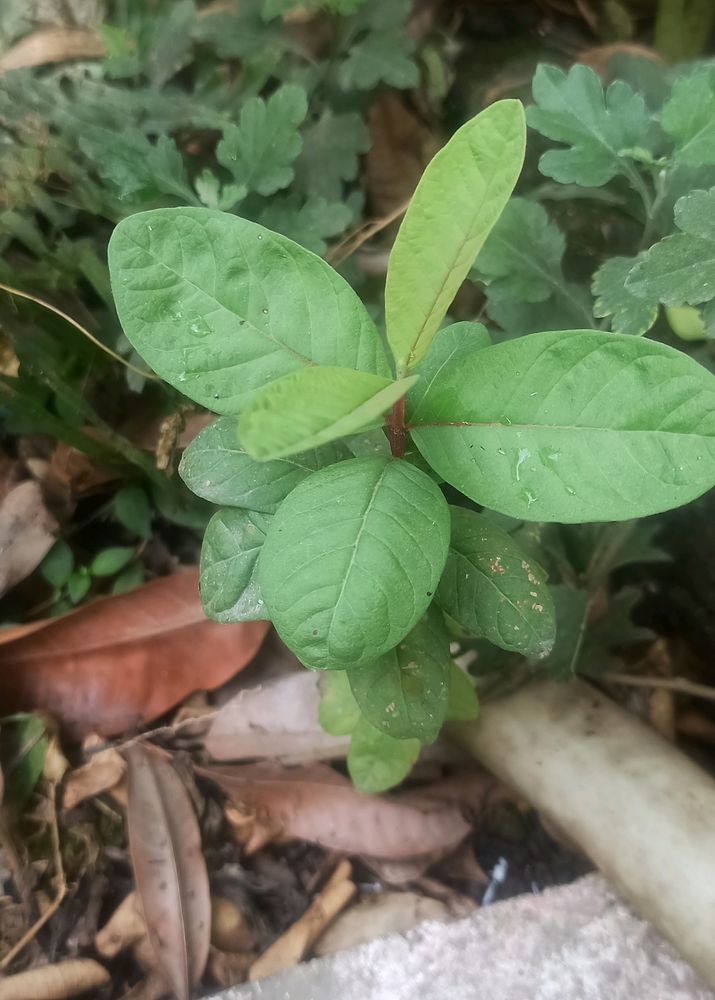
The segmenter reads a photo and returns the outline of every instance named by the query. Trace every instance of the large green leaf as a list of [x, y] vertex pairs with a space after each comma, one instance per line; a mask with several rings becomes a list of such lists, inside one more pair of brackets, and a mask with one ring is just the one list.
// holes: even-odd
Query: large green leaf
[[541, 657], [548, 654], [553, 645], [555, 637], [554, 609], [543, 571], [507, 533], [490, 520], [473, 511], [457, 507], [450, 507], [452, 527], [449, 554], [435, 599], [446, 613], [471, 635], [482, 636], [501, 648], [531, 656]]
[[400, 642], [421, 618], [433, 596], [446, 559], [449, 534], [449, 508], [435, 483], [424, 473], [401, 459], [357, 458], [320, 470], [296, 487], [279, 508], [268, 531], [259, 562], [259, 578], [270, 617], [283, 640], [309, 668], [348, 668], [372, 662]]
[[415, 422], [420, 418], [422, 401], [429, 396], [430, 389], [434, 381], [439, 378], [445, 366], [482, 348], [490, 345], [491, 341], [488, 331], [482, 324], [473, 322], [460, 322], [448, 326], [439, 332], [439, 336], [432, 342], [426, 355], [418, 366], [419, 380], [408, 392], [406, 404], [408, 419]]
[[316, 470], [350, 457], [352, 454], [344, 444], [337, 442], [282, 460], [267, 462], [259, 462], [249, 456], [239, 441], [237, 418], [223, 416], [204, 428], [185, 450], [179, 466], [179, 474], [186, 484], [195, 494], [218, 505], [238, 507], [265, 513], [274, 513], [291, 490]]
[[402, 397], [416, 380], [416, 376], [395, 381], [373, 374], [342, 368], [324, 366], [306, 368], [282, 377], [257, 392], [240, 417], [239, 428], [240, 438], [249, 454], [259, 460], [275, 459], [302, 452], [374, 425], [385, 412]]
[[246, 220], [206, 209], [182, 208], [139, 213], [120, 221], [109, 243], [109, 263], [117, 311], [127, 337], [139, 353], [167, 382], [206, 407], [220, 413], [238, 413], [254, 390], [283, 375], [312, 364], [336, 365], [389, 375], [386, 359], [376, 330], [362, 303], [345, 281], [322, 260], [287, 239]]
[[256, 578], [256, 564], [270, 520], [269, 515], [236, 509], [227, 509], [218, 512], [212, 517], [206, 529], [201, 553], [200, 576], [200, 591], [203, 608], [207, 616], [221, 622], [234, 622], [267, 618], [260, 588]]
[[538, 66], [533, 81], [533, 95], [536, 105], [528, 109], [527, 118], [529, 125], [548, 138], [565, 144], [568, 148], [550, 150], [543, 154], [539, 163], [540, 172], [563, 184], [573, 183], [588, 187], [602, 186], [619, 174], [625, 175], [636, 187], [640, 181], [628, 152], [636, 147], [647, 148], [650, 143], [651, 119], [643, 98], [621, 79], [613, 82], [604, 93], [600, 79], [592, 69], [582, 64], [575, 64], [567, 73], [557, 67], [543, 64]]
[[319, 721], [322, 728], [328, 733], [335, 736], [341, 736], [350, 735], [356, 727], [362, 716], [360, 709], [352, 692], [346, 670], [336, 670], [323, 673], [320, 679], [320, 690]]
[[443, 149], [431, 161], [418, 184], [390, 254], [385, 295], [387, 335], [399, 372], [413, 367], [425, 353], [458, 289], [464, 280], [477, 254], [508, 200], [522, 167], [525, 144], [524, 110], [517, 100], [496, 102], [459, 129]]
[[375, 728], [397, 739], [416, 738], [423, 742], [431, 742], [436, 739], [446, 715], [450, 682], [450, 664], [449, 637], [440, 612], [432, 607], [405, 639], [377, 660], [348, 670], [351, 688], [362, 713]]
[[575, 522], [626, 519], [650, 514], [684, 504], [715, 484], [715, 377], [689, 357], [665, 345], [648, 340], [593, 331], [546, 332], [488, 347], [444, 369], [421, 408], [420, 424], [412, 433], [423, 456], [444, 479], [484, 506], [526, 520]]
[[348, 771], [353, 782], [358, 790], [365, 793], [380, 793], [392, 787], [404, 779], [419, 756], [420, 744], [417, 739], [402, 740], [391, 737], [372, 726], [366, 719], [362, 717], [352, 734], [347, 760]]

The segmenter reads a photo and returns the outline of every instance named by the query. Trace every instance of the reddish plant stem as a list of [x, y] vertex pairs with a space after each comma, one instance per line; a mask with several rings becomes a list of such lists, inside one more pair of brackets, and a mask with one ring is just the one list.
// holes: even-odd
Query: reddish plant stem
[[393, 405], [388, 420], [388, 434], [392, 456], [396, 458], [404, 458], [406, 442], [405, 411], [405, 398], [404, 396]]

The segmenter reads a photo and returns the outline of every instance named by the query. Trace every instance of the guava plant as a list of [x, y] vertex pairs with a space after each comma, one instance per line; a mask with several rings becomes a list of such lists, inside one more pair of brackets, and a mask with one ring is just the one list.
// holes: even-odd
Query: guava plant
[[[685, 503], [715, 484], [715, 378], [692, 359], [663, 344], [631, 336], [590, 330], [544, 332], [491, 345], [486, 328], [473, 322], [442, 326], [449, 306], [513, 191], [524, 157], [525, 127], [521, 103], [501, 100], [464, 125], [428, 165], [406, 213], [390, 256], [385, 292], [386, 346], [356, 293], [324, 261], [280, 235], [240, 218], [200, 208], [163, 209], [130, 216], [115, 229], [109, 251], [113, 290], [122, 327], [134, 347], [168, 383], [220, 416], [187, 447], [179, 470], [191, 490], [221, 507], [207, 527], [201, 559], [201, 592], [206, 614], [222, 622], [269, 618], [285, 643], [307, 667], [331, 672], [320, 716], [331, 731], [352, 734], [348, 765], [361, 788], [385, 788], [408, 769], [422, 742], [434, 741], [445, 718], [473, 716], [476, 704], [470, 685], [450, 659], [450, 636], [479, 634], [502, 648], [533, 657], [548, 654], [555, 637], [554, 613], [543, 571], [519, 548], [490, 511], [525, 520], [579, 522], [637, 518]], [[457, 506], [447, 502], [442, 482], [463, 494]]]

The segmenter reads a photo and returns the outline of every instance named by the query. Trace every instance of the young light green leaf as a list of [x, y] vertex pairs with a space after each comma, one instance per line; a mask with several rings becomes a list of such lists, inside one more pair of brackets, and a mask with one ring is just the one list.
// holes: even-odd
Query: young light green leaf
[[473, 683], [465, 671], [452, 662], [450, 668], [449, 695], [446, 716], [446, 720], [453, 721], [474, 721], [479, 715], [479, 703]]
[[324, 366], [306, 368], [282, 377], [257, 392], [241, 415], [239, 422], [239, 434], [247, 453], [259, 461], [276, 459], [303, 452], [380, 423], [380, 418], [417, 380], [416, 376], [394, 381], [373, 374], [342, 368]]
[[86, 567], [80, 567], [72, 572], [67, 582], [67, 594], [70, 600], [73, 605], [80, 603], [87, 594], [91, 586], [91, 577]]
[[363, 793], [377, 793], [382, 792], [398, 784], [406, 777], [419, 756], [420, 745], [417, 739], [395, 739], [376, 729], [364, 717], [357, 725], [352, 734], [347, 759], [348, 772], [356, 788]]
[[357, 703], [366, 719], [376, 728], [391, 737], [403, 740], [413, 738], [429, 743], [436, 739], [446, 715], [449, 692], [450, 663], [449, 638], [440, 612], [432, 607], [413, 630], [394, 648], [374, 662], [348, 669], [348, 678]]
[[611, 317], [611, 328], [615, 332], [639, 336], [648, 331], [656, 320], [658, 311], [658, 299], [645, 300], [634, 295], [625, 282], [641, 258], [612, 257], [606, 260], [594, 274], [592, 287], [596, 300], [594, 306], [594, 315], [601, 318]]
[[699, 496], [715, 483], [715, 377], [692, 359], [663, 344], [644, 339], [592, 331], [541, 333], [489, 347], [445, 369], [424, 403], [413, 436], [425, 459], [450, 483], [479, 504], [512, 516], [532, 520], [573, 522], [629, 519], [669, 509]]
[[385, 296], [387, 335], [399, 371], [413, 367], [424, 355], [458, 289], [508, 200], [522, 167], [525, 144], [524, 110], [518, 101], [506, 100], [493, 104], [459, 129], [443, 149], [437, 153], [424, 172], [401, 225], [390, 255]]
[[417, 421], [420, 415], [422, 401], [428, 396], [431, 385], [440, 375], [445, 366], [482, 348], [490, 345], [491, 341], [487, 330], [481, 323], [461, 322], [445, 327], [431, 344], [426, 355], [417, 368], [420, 379], [409, 391], [407, 397], [407, 413], [409, 421]]
[[588, 187], [600, 187], [621, 174], [637, 185], [639, 178], [627, 151], [636, 147], [648, 149], [650, 145], [651, 118], [642, 97], [623, 81], [615, 80], [604, 93], [600, 79], [590, 67], [577, 63], [567, 73], [558, 67], [541, 64], [535, 71], [532, 88], [536, 105], [527, 109], [527, 123], [549, 139], [565, 144], [571, 148], [546, 151], [540, 159], [539, 168], [543, 174], [563, 184], [573, 183]]
[[308, 667], [339, 669], [365, 664], [377, 659], [403, 639], [423, 615], [433, 596], [447, 556], [450, 511], [439, 489], [431, 479], [405, 461], [369, 457], [349, 460], [319, 471], [297, 486], [280, 506], [269, 529], [259, 561], [258, 575], [269, 615], [283, 641]]
[[312, 364], [331, 364], [389, 376], [387, 362], [376, 330], [362, 303], [346, 282], [323, 261], [289, 240], [246, 220], [205, 209], [163, 209], [134, 215], [120, 221], [109, 243], [109, 263], [117, 310], [126, 336], [139, 353], [167, 382], [206, 407], [220, 413], [238, 413], [253, 391], [280, 376]]
[[199, 586], [203, 608], [208, 617], [220, 622], [248, 621], [267, 618], [256, 570], [256, 563], [271, 519], [269, 515], [237, 509], [227, 509], [218, 512], [212, 517], [206, 529], [201, 554]]
[[40, 564], [39, 569], [41, 576], [52, 586], [57, 589], [61, 588], [68, 580], [74, 567], [74, 557], [71, 547], [63, 540], [57, 540]]
[[89, 571], [92, 576], [99, 577], [111, 576], [117, 573], [127, 565], [135, 555], [134, 549], [130, 547], [117, 547], [109, 547], [99, 552], [94, 558], [89, 566]]
[[664, 105], [661, 114], [661, 126], [674, 143], [676, 160], [683, 165], [696, 167], [708, 164], [715, 164], [715, 69], [710, 65], [706, 65], [676, 79], [669, 98]]
[[238, 125], [230, 124], [224, 128], [223, 137], [216, 147], [216, 158], [232, 175], [234, 182], [249, 191], [254, 191], [266, 197], [288, 186], [293, 178], [292, 164], [301, 150], [302, 141], [298, 130], [307, 112], [307, 96], [304, 88], [287, 83], [274, 92], [267, 100], [259, 97], [250, 98], [242, 107]]
[[508, 534], [488, 519], [470, 510], [452, 506], [450, 510], [452, 526], [449, 554], [436, 596], [438, 605], [470, 635], [482, 636], [501, 648], [528, 656], [543, 657], [551, 650], [555, 637], [554, 609], [543, 571]]
[[474, 264], [470, 278], [487, 282], [486, 292], [490, 310], [497, 303], [542, 303], [553, 298], [559, 309], [577, 317], [570, 322], [592, 324], [593, 319], [591, 311], [563, 275], [562, 262], [566, 244], [565, 238], [557, 226], [553, 223], [542, 205], [520, 197], [512, 197], [488, 237]]
[[259, 462], [249, 456], [238, 439], [238, 420], [234, 417], [223, 417], [204, 428], [185, 450], [179, 466], [179, 474], [188, 487], [197, 495], [215, 504], [243, 508], [264, 513], [274, 513], [290, 491], [314, 471], [351, 457], [352, 453], [343, 442], [334, 442], [296, 456], [272, 462]]
[[321, 697], [319, 709], [319, 721], [322, 728], [329, 734], [335, 736], [343, 736], [350, 735], [354, 730], [362, 717], [359, 707], [352, 692], [348, 675], [346, 670], [335, 670], [324, 673], [320, 679], [320, 685]]
[[682, 232], [664, 238], [645, 253], [640, 263], [635, 266], [626, 281], [626, 289], [640, 298], [657, 300], [669, 306], [696, 305], [710, 301], [715, 295], [715, 187], [708, 191], [695, 191], [679, 199], [675, 207], [675, 223]]

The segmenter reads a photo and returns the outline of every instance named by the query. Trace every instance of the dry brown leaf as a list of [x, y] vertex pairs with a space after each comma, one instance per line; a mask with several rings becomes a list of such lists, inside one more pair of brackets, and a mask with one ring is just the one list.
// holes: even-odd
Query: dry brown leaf
[[41, 490], [36, 482], [28, 480], [12, 488], [0, 502], [0, 596], [30, 574], [38, 565], [54, 543], [58, 524], [45, 506]]
[[40, 29], [21, 39], [0, 58], [0, 76], [11, 70], [55, 63], [77, 59], [89, 59], [101, 57], [106, 53], [103, 41], [96, 32], [78, 28], [67, 28], [53, 27]]
[[346, 854], [363, 854], [381, 858], [402, 859], [424, 855], [438, 849], [443, 852], [456, 846], [470, 829], [457, 808], [413, 795], [409, 803], [387, 796], [366, 795], [358, 792], [349, 780], [324, 764], [290, 767], [267, 763], [248, 765], [199, 768], [199, 773], [219, 784], [228, 795], [246, 809], [260, 815], [262, 824], [280, 830], [284, 836], [305, 840]]
[[352, 898], [356, 891], [356, 886], [350, 879], [351, 868], [348, 862], [342, 861], [323, 889], [313, 901], [305, 912], [291, 927], [272, 943], [250, 968], [248, 979], [253, 981], [271, 976], [294, 966], [304, 958], [320, 935]]
[[241, 910], [229, 899], [219, 896], [214, 896], [211, 901], [211, 943], [222, 952], [250, 952], [256, 947], [256, 935], [249, 926]]
[[215, 947], [211, 947], [207, 967], [212, 978], [222, 987], [227, 988], [245, 982], [249, 970], [257, 957], [255, 952], [241, 953], [224, 952]]
[[211, 906], [208, 875], [202, 852], [200, 829], [189, 794], [167, 757], [158, 751], [136, 743], [125, 752], [128, 765], [128, 800], [127, 821], [130, 855], [137, 889], [157, 963], [179, 1000], [188, 1000], [190, 988], [199, 982], [207, 962], [211, 925]]
[[136, 891], [131, 891], [122, 901], [106, 923], [96, 935], [95, 944], [98, 953], [104, 958], [112, 958], [147, 934], [147, 928], [139, 897]]
[[66, 1000], [106, 985], [110, 982], [110, 976], [106, 969], [93, 959], [73, 959], [29, 970], [0, 980], [0, 1000], [60, 1000]]
[[161, 715], [198, 688], [212, 689], [227, 680], [250, 662], [268, 629], [266, 621], [226, 625], [206, 620], [200, 604], [196, 569], [153, 581], [126, 594], [101, 598], [63, 616], [0, 632], [3, 668], [0, 672], [0, 697], [5, 711], [43, 710], [62, 723], [67, 734], [78, 739], [92, 731], [108, 737], [128, 731]]
[[96, 796], [115, 787], [124, 776], [126, 769], [125, 761], [116, 750], [110, 748], [99, 752], [92, 756], [86, 764], [72, 771], [66, 778], [62, 798], [62, 807], [66, 810], [72, 809], [87, 798]]
[[302, 670], [257, 687], [242, 690], [223, 706], [213, 721], [204, 741], [205, 748], [213, 759], [223, 761], [253, 758], [279, 758], [288, 763], [346, 756], [350, 737], [336, 737], [328, 735], [319, 725], [318, 714], [320, 698], [318, 674]]
[[160, 998], [167, 997], [168, 991], [164, 977], [152, 969], [147, 976], [138, 983], [127, 993], [123, 995], [122, 1000], [160, 1000]]

